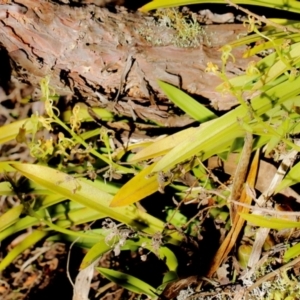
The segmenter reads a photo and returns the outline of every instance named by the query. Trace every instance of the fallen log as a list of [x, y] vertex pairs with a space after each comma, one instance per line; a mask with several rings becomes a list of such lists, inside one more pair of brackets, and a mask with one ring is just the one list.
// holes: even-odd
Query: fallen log
[[[44, 0], [16, 0], [9, 4], [4, 0], [0, 0], [0, 43], [6, 50], [13, 63], [13, 73], [21, 82], [30, 84], [37, 88], [41, 79], [49, 76], [51, 85], [59, 95], [74, 95], [86, 101], [97, 101], [98, 105], [106, 107], [111, 110], [115, 109], [122, 114], [131, 116], [133, 109], [138, 117], [154, 120], [168, 126], [182, 126], [190, 123], [191, 119], [185, 116], [172, 116], [168, 111], [169, 103], [158, 86], [157, 79], [173, 84], [194, 96], [207, 98], [213, 107], [221, 110], [228, 109], [237, 103], [231, 95], [223, 95], [215, 91], [215, 87], [222, 82], [216, 75], [205, 72], [208, 61], [221, 66], [219, 47], [233, 40], [246, 31], [242, 25], [226, 24], [205, 26], [192, 47], [180, 47], [173, 42], [176, 31], [172, 28], [157, 22], [153, 16], [120, 9], [117, 14], [93, 4], [79, 7], [73, 7]], [[245, 48], [232, 51], [236, 61], [229, 61], [225, 70], [229, 77], [240, 74], [250, 61], [241, 57]], [[40, 97], [37, 89], [34, 98]]]

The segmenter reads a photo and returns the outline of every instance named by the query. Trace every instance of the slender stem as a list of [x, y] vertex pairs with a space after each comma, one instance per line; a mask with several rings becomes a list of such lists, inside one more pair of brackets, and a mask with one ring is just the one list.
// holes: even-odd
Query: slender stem
[[92, 153], [92, 154], [108, 164], [108, 165], [117, 170], [123, 171], [125, 173], [133, 173], [133, 171], [131, 168], [127, 168], [123, 166], [119, 165], [115, 163], [105, 156], [99, 153], [99, 152], [92, 148], [93, 149], [89, 149], [90, 148], [88, 144], [78, 135], [73, 131], [63, 122], [56, 116], [54, 115], [53, 117], [55, 122], [67, 131], [77, 142], [81, 144]]

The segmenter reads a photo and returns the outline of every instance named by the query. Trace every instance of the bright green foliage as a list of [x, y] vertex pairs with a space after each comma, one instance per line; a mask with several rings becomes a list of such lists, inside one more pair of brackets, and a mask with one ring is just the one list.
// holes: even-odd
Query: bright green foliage
[[[241, 217], [243, 218], [252, 224], [256, 225], [256, 226], [269, 228], [273, 229], [280, 230], [288, 228], [300, 228], [300, 222], [291, 221], [287, 219], [282, 219], [273, 217], [250, 214], [240, 213]], [[300, 244], [298, 243], [287, 250], [284, 255], [284, 260], [285, 262], [299, 255], [300, 253]]]
[[21, 214], [24, 208], [22, 204], [17, 206], [16, 206], [9, 210], [7, 212], [0, 216], [0, 231], [2, 231], [9, 227], [16, 222]]
[[280, 184], [276, 187], [276, 191], [275, 192], [277, 193], [286, 188], [292, 185], [299, 183], [300, 165], [300, 163], [297, 163], [288, 173]]
[[107, 239], [107, 230], [102, 230], [102, 237], [100, 241], [95, 244], [87, 253], [84, 258], [81, 264], [80, 268], [83, 269], [89, 265], [99, 257], [109, 251], [113, 249], [115, 253], [121, 250], [130, 250], [134, 252], [141, 247], [150, 251], [157, 255], [161, 260], [165, 261], [166, 265], [170, 271], [176, 272], [178, 266], [178, 262], [176, 257], [172, 251], [168, 247], [157, 244], [150, 238], [142, 237], [137, 236], [133, 238], [128, 238], [125, 244], [124, 237], [122, 234], [122, 230], [117, 234], [113, 237], [113, 242], [109, 241], [105, 243], [104, 239]]
[[145, 294], [151, 298], [152, 299], [157, 299], [158, 295], [154, 293], [156, 289], [145, 282], [133, 276], [117, 271], [105, 268], [96, 268], [100, 273], [108, 279], [129, 290], [135, 293], [140, 294]]
[[[293, 12], [300, 13], [300, 3], [295, 0], [288, 0], [290, 1], [282, 0], [275, 0], [271, 1], [267, 0], [233, 0], [232, 3], [251, 5], [261, 6], [273, 8], [281, 10], [284, 10]], [[201, 0], [154, 0], [140, 8], [141, 11], [147, 11], [159, 8], [180, 6], [194, 4], [211, 3], [218, 3], [223, 4], [227, 3], [223, 0], [213, 0], [209, 1]]]
[[263, 216], [250, 214], [240, 213], [241, 217], [248, 221], [257, 226], [263, 227], [280, 230], [280, 229], [291, 228], [300, 228], [300, 222], [291, 221], [286, 219], [281, 219], [273, 217]]
[[298, 256], [300, 253], [300, 243], [297, 244], [288, 249], [287, 250], [284, 254], [284, 261], [287, 262], [293, 258]]
[[[74, 164], [71, 160], [70, 152], [82, 156], [87, 160], [92, 160], [91, 156], [97, 159], [102, 166], [106, 164], [107, 177], [112, 177], [116, 174], [135, 173], [135, 168], [125, 167], [116, 163], [112, 155], [114, 151], [111, 147], [111, 132], [103, 128], [85, 132], [81, 132], [82, 121], [91, 121], [85, 106], [75, 105], [71, 112], [63, 114], [63, 120], [57, 117], [60, 113], [54, 105], [56, 97], [49, 86], [50, 78], [41, 81], [41, 86], [47, 114], [43, 116], [34, 113], [31, 118], [1, 127], [2, 138], [0, 142], [4, 143], [15, 138], [17, 142], [25, 144], [29, 147], [31, 155], [37, 159], [36, 164], [29, 164], [9, 161], [0, 163], [0, 171], [5, 174], [6, 181], [0, 183], [0, 195], [15, 195], [20, 198], [21, 204], [10, 209], [0, 217], [0, 241], [23, 230], [38, 227], [11, 251], [0, 263], [0, 270], [4, 269], [19, 255], [26, 249], [47, 236], [49, 240], [63, 239], [77, 242], [81, 246], [91, 248], [87, 258], [83, 262], [83, 266], [87, 264], [91, 257], [98, 257], [106, 252], [121, 246], [117, 243], [120, 230], [115, 228], [107, 228], [104, 235], [103, 230], [72, 231], [68, 227], [105, 218], [110, 218], [128, 226], [132, 229], [151, 236], [147, 238], [141, 238], [139, 243], [135, 241], [130, 241], [129, 237], [119, 237], [123, 249], [137, 250], [137, 246], [144, 247], [157, 254], [160, 259], [164, 259], [169, 270], [176, 274], [177, 260], [173, 252], [163, 245], [165, 238], [169, 243], [178, 244], [182, 237], [175, 232], [168, 234], [167, 230], [164, 235], [154, 246], [152, 237], [164, 231], [164, 222], [131, 205], [120, 208], [110, 208], [109, 203], [113, 196], [119, 189], [118, 184], [97, 179], [92, 181], [83, 177], [86, 171], [92, 177], [97, 176], [96, 171], [92, 164]], [[23, 195], [27, 190], [10, 174], [17, 171], [27, 179], [26, 187], [33, 197], [33, 201], [23, 200]], [[86, 141], [96, 136], [100, 137], [104, 150], [100, 151]], [[112, 120], [112, 114], [102, 109], [95, 109], [95, 113], [104, 120]], [[56, 168], [47, 166], [53, 157], [60, 157], [61, 161]], [[58, 138], [54, 139], [51, 133], [54, 124], [61, 127], [62, 131], [58, 133]], [[40, 137], [41, 130], [47, 130], [49, 134], [47, 139]], [[109, 244], [106, 237], [112, 233], [114, 238]]]
[[[257, 136], [256, 142], [260, 147], [267, 143], [267, 153], [271, 152], [281, 143], [285, 143], [288, 148], [300, 149], [290, 139], [290, 135], [299, 133], [299, 115], [297, 109], [299, 105], [299, 77], [294, 75], [300, 60], [297, 41], [300, 34], [295, 32], [292, 39], [288, 39], [288, 35], [279, 31], [267, 29], [264, 33], [259, 33], [255, 28], [255, 22], [249, 20], [251, 27], [255, 29], [255, 34], [233, 42], [229, 45], [224, 46], [222, 58], [223, 63], [222, 70], [219, 71], [218, 67], [208, 63], [207, 72], [212, 72], [223, 79], [224, 83], [217, 88], [223, 93], [231, 93], [236, 96], [241, 105], [218, 119], [203, 123], [199, 128], [191, 128], [158, 141], [145, 148], [131, 159], [134, 161], [153, 158], [164, 155], [159, 161], [143, 170], [143, 174], [137, 176], [126, 184], [113, 199], [112, 206], [129, 204], [139, 200], [160, 189], [159, 177], [161, 172], [172, 173], [174, 178], [181, 175], [175, 169], [182, 168], [182, 164], [196, 156], [201, 160], [205, 160], [215, 154], [221, 155], [231, 150], [232, 146], [237, 138], [243, 137], [246, 131], [250, 131]], [[250, 63], [245, 74], [228, 80], [224, 70], [228, 59], [234, 59], [231, 53], [231, 48], [256, 41], [259, 45], [247, 51], [247, 56], [255, 54], [260, 51], [265, 51], [271, 48], [276, 48], [256, 63]], [[212, 118], [214, 114], [211, 115], [201, 107], [199, 116], [194, 110], [198, 104], [182, 92], [177, 92], [175, 88], [167, 84], [160, 82], [162, 88], [171, 100], [194, 118], [200, 120], [200, 115], [204, 118]], [[249, 91], [254, 95], [259, 94], [251, 99], [251, 103], [246, 103], [242, 97], [243, 91]]]
[[160, 81], [158, 81], [159, 85], [163, 91], [169, 98], [173, 102], [180, 108], [189, 115], [197, 121], [202, 123], [212, 119], [215, 119], [217, 117], [212, 111], [208, 109], [204, 106], [197, 102], [191, 97], [179, 89], [167, 83]]
[[[64, 196], [65, 199], [69, 199], [79, 203], [86, 207], [93, 209], [106, 216], [112, 217], [114, 219], [137, 228], [138, 224], [134, 225], [135, 221], [133, 221], [139, 219], [139, 223], [143, 223], [143, 213], [138, 212], [136, 208], [112, 209], [108, 206], [112, 196], [109, 194], [98, 189], [90, 182], [80, 178], [76, 178], [54, 169], [38, 165], [28, 164], [20, 164], [14, 163], [13, 167], [25, 176], [35, 182], [45, 187], [49, 190]], [[161, 230], [163, 225], [162, 222], [158, 222], [156, 226], [152, 229], [149, 228], [151, 233], [155, 233], [157, 230]], [[146, 233], [149, 230], [145, 229]]]
[[17, 256], [21, 254], [27, 249], [48, 235], [48, 232], [46, 231], [39, 230], [35, 230], [22, 241], [8, 253], [6, 257], [1, 260], [0, 265], [0, 271], [4, 270]]

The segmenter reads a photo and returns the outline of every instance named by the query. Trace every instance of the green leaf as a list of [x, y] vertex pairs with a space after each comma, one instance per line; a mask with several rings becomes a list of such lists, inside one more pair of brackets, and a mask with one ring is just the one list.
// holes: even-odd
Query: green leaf
[[252, 223], [257, 226], [262, 227], [264, 227], [279, 230], [289, 228], [300, 228], [300, 222], [290, 221], [286, 219], [281, 219], [273, 217], [264, 216], [249, 214], [243, 213], [239, 213], [241, 217], [247, 221]]
[[163, 260], [166, 264], [169, 270], [172, 271], [176, 272], [178, 265], [178, 261], [176, 256], [173, 251], [172, 251], [166, 246], [159, 246], [158, 250], [153, 246], [153, 242], [151, 238], [145, 238], [141, 237], [137, 240], [132, 240], [130, 239], [126, 241], [126, 243], [122, 249], [126, 250], [126, 247], [129, 247], [129, 250], [133, 249], [130, 247], [134, 247], [138, 248], [141, 247], [146, 249], [152, 252], [156, 255], [158, 255], [159, 259]]
[[157, 295], [153, 292], [157, 290], [156, 289], [150, 285], [139, 279], [131, 275], [126, 274], [121, 272], [110, 269], [104, 268], [96, 268], [102, 275], [111, 281], [135, 293], [140, 294], [144, 294], [152, 298], [153, 299], [157, 299]]
[[166, 273], [163, 278], [163, 284], [167, 284], [171, 282], [173, 282], [178, 279], [178, 274], [177, 276], [176, 272], [172, 271], [170, 271]]
[[8, 181], [4, 181], [0, 183], [0, 195], [13, 195], [15, 194], [10, 183]]
[[[130, 160], [130, 162], [133, 162], [145, 160], [153, 158], [164, 155], [173, 148], [180, 143], [185, 140], [189, 137], [192, 137], [197, 130], [197, 128], [191, 127], [180, 131], [176, 133], [154, 142], [150, 145], [147, 147], [143, 149], [133, 156]], [[205, 124], [200, 125], [204, 127]]]
[[13, 224], [2, 231], [0, 231], [0, 242], [6, 238], [22, 230], [26, 229], [30, 227], [38, 224], [40, 222], [36, 218], [28, 216], [25, 217], [18, 220]]
[[[172, 250], [165, 246], [160, 246], [158, 252], [160, 259], [165, 260], [166, 266], [167, 264], [168, 269], [174, 273], [176, 273], [176, 271], [178, 267], [178, 261], [176, 256]], [[154, 253], [156, 252], [152, 249], [152, 250]]]
[[196, 130], [193, 136], [188, 138], [169, 151], [155, 166], [152, 171], [154, 172], [167, 171], [177, 164], [190, 159], [194, 156], [201, 155], [201, 160], [204, 160], [212, 155], [226, 151], [235, 138], [243, 136], [244, 132], [243, 128], [238, 123], [238, 118], [246, 118], [247, 112], [241, 107], [240, 107], [230, 112], [219, 118], [200, 125]]
[[[126, 242], [121, 248], [121, 250], [129, 250], [133, 251], [141, 247], [147, 249], [155, 254], [158, 254], [159, 258], [165, 262], [167, 266], [170, 271], [176, 272], [178, 266], [178, 262], [176, 257], [174, 253], [168, 247], [164, 246], [160, 246], [158, 250], [154, 249], [152, 245], [152, 240], [149, 238], [140, 237], [138, 240], [134, 240], [130, 239], [126, 240]], [[81, 264], [80, 269], [82, 269], [86, 267], [95, 261], [99, 257], [109, 251], [112, 250], [114, 245], [108, 245], [105, 241], [104, 237], [103, 237], [88, 251], [83, 260]], [[119, 241], [119, 237], [115, 237], [114, 244], [115, 244]]]
[[[82, 261], [80, 267], [81, 270], [87, 267], [91, 264], [99, 257], [105, 253], [113, 249], [112, 248], [112, 247], [105, 242], [105, 237], [99, 238], [99, 241], [87, 252]], [[117, 237], [115, 242], [119, 242], [118, 241]]]
[[[76, 202], [70, 202], [71, 205], [67, 205], [64, 203], [60, 206], [54, 208], [53, 215], [53, 216], [58, 220], [54, 223], [61, 227], [69, 227], [75, 225], [86, 223], [93, 221], [102, 219], [108, 216], [106, 215], [98, 212], [88, 207], [72, 208], [73, 206], [72, 204]], [[62, 208], [61, 212], [60, 208]]]
[[[71, 218], [68, 218], [66, 222], [60, 222], [58, 221], [55, 223], [50, 222], [47, 218], [48, 216], [46, 211], [42, 209], [36, 212], [32, 210], [31, 213], [32, 215], [21, 218], [19, 217], [23, 209], [23, 205], [19, 205], [11, 209], [4, 214], [0, 218], [0, 224], [3, 226], [0, 226], [0, 241], [11, 235], [16, 233], [20, 231], [41, 223], [47, 224], [49, 228], [58, 232], [63, 233], [66, 235], [84, 238], [89, 238], [95, 241], [99, 240], [100, 236], [97, 234], [93, 234], [92, 231], [80, 232], [82, 231], [74, 231], [64, 228], [80, 223], [77, 219], [76, 222], [72, 222], [72, 216], [71, 212], [65, 206], [65, 210], [64, 217], [66, 218], [70, 216]], [[85, 214], [85, 211], [80, 211], [81, 213], [79, 221], [83, 222], [97, 219], [99, 217], [99, 213], [92, 211], [94, 214], [91, 216], [95, 218], [88, 219]], [[55, 214], [55, 210], [51, 210], [52, 214], [51, 217], [54, 219], [58, 219], [61, 217], [59, 215]]]
[[35, 230], [16, 246], [10, 251], [8, 253], [2, 260], [0, 263], [0, 271], [4, 270], [9, 264], [11, 264], [16, 257], [21, 254], [27, 249], [39, 241], [43, 238], [48, 235], [48, 231]]
[[13, 161], [3, 161], [5, 162], [0, 162], [0, 173], [4, 173], [7, 172], [5, 173], [11, 172], [15, 172], [15, 169], [11, 167], [11, 165], [10, 164], [15, 162]]
[[111, 207], [118, 207], [131, 204], [150, 195], [158, 189], [159, 185], [156, 177], [151, 175], [153, 167], [157, 164], [155, 163], [145, 168], [144, 169], [123, 186], [115, 196], [110, 204]]
[[16, 223], [23, 210], [23, 205], [19, 205], [12, 208], [11, 208], [6, 212], [0, 216], [0, 232], [1, 232], [13, 224]]
[[44, 218], [48, 217], [45, 213], [45, 209], [42, 209], [35, 212], [35, 213], [37, 217], [29, 216], [29, 215], [22, 218], [18, 218], [8, 227], [0, 232], [0, 242], [6, 238], [20, 231], [41, 223], [40, 220]]
[[163, 278], [163, 282], [157, 289], [158, 293], [162, 293], [168, 284], [173, 282], [177, 280], [178, 280], [179, 277], [178, 277], [177, 273], [173, 271], [170, 271], [166, 273]]
[[[102, 231], [98, 229], [94, 229], [92, 230], [88, 230], [96, 234], [98, 234], [98, 239], [96, 239], [87, 235], [84, 237], [79, 237], [79, 238], [72, 235], [63, 234], [59, 233], [53, 235], [47, 238], [48, 241], [53, 241], [73, 243], [77, 247], [85, 249], [90, 249], [100, 240], [101, 240]], [[88, 231], [81, 231], [81, 233], [85, 233]]]
[[[300, 3], [292, 0], [288, 1], [284, 0], [271, 0], [273, 1], [267, 0], [235, 0], [232, 2], [239, 4], [253, 5], [260, 6], [268, 7], [276, 9], [285, 10], [293, 12], [300, 13]], [[153, 0], [139, 9], [139, 10], [144, 12], [158, 8], [171, 7], [186, 5], [197, 4], [210, 4], [214, 3], [225, 4], [227, 3], [223, 0], [212, 0], [208, 1], [202, 0]]]
[[[244, 132], [239, 122], [248, 123], [250, 122], [250, 115], [248, 110], [244, 106], [240, 106], [215, 120], [212, 120], [201, 125], [208, 125], [206, 126], [200, 126], [192, 137], [188, 138], [166, 154], [156, 165], [153, 169], [152, 172], [167, 171], [177, 164], [189, 159], [194, 156], [201, 154], [202, 156], [202, 161], [217, 153], [223, 152], [231, 145], [232, 141], [238, 137], [243, 136]], [[285, 102], [296, 96], [300, 93], [300, 76], [292, 82], [286, 81], [272, 88], [251, 100], [251, 104], [256, 116], [260, 116], [272, 108]]]
[[217, 116], [211, 111], [204, 106], [199, 103], [194, 99], [184, 92], [176, 87], [164, 82], [159, 80], [158, 83], [161, 88], [163, 91], [173, 103], [174, 103], [181, 109], [186, 113], [197, 121], [200, 122], [205, 122], [209, 120], [217, 118]]
[[272, 150], [280, 143], [281, 139], [280, 137], [275, 136], [271, 136], [271, 137], [267, 145], [267, 147], [265, 151], [265, 155], [268, 157]]
[[299, 177], [300, 167], [300, 162], [299, 162], [294, 166], [292, 168], [281, 182], [277, 186], [275, 190], [275, 193], [277, 193], [286, 188], [292, 185], [299, 183], [300, 179]]
[[30, 119], [23, 119], [25, 120], [16, 121], [7, 125], [1, 126], [0, 129], [0, 144], [16, 139], [17, 134], [18, 136], [19, 131], [22, 127], [23, 125], [26, 130], [26, 134], [27, 133], [31, 132], [32, 128], [32, 124], [30, 121]]
[[[157, 191], [159, 187], [157, 176], [150, 176], [155, 172], [171, 170], [175, 165], [189, 160], [195, 156], [200, 156], [200, 160], [205, 160], [213, 155], [228, 152], [233, 142], [236, 138], [244, 136], [245, 130], [241, 124], [250, 122], [249, 111], [242, 106], [240, 106], [221, 117], [202, 124], [197, 128], [190, 128], [187, 130], [165, 138], [154, 143], [137, 154], [132, 160], [137, 161], [143, 159], [147, 159], [167, 153], [162, 159], [147, 167], [122, 187], [112, 201], [111, 206], [125, 205], [136, 202]], [[286, 81], [277, 85], [260, 95], [252, 99], [252, 107], [258, 117], [266, 114], [271, 110], [284, 106], [286, 102], [289, 103], [297, 102], [299, 97], [295, 96], [300, 92], [300, 76], [292, 82]], [[267, 136], [263, 138], [259, 138], [259, 146], [263, 146], [271, 138]], [[255, 127], [257, 125], [256, 121], [252, 121], [251, 126]]]
[[109, 207], [109, 203], [113, 196], [96, 187], [91, 181], [79, 178], [75, 178], [67, 174], [51, 168], [43, 166], [31, 164], [14, 163], [10, 165], [20, 172], [26, 177], [44, 187], [66, 198], [81, 204], [100, 213], [126, 224], [136, 229], [151, 233], [161, 232], [163, 230], [164, 226], [163, 222], [146, 213], [139, 210], [135, 206], [130, 206], [114, 208]]
[[[263, 59], [258, 63], [258, 67], [264, 67], [264, 73], [258, 81], [253, 85], [252, 90], [256, 90], [266, 85], [275, 81], [275, 79], [285, 72], [290, 69], [290, 66], [286, 65], [286, 63], [277, 57], [277, 53], [274, 53], [269, 55]], [[300, 43], [296, 43], [290, 46], [290, 48], [291, 48], [289, 52], [289, 61], [291, 65], [292, 66], [297, 65], [298, 62], [299, 64], [299, 59]], [[270, 67], [266, 69], [266, 67], [269, 63]]]
[[283, 259], [284, 257], [284, 262], [286, 262], [299, 255], [300, 253], [300, 243], [297, 244], [288, 249], [285, 253]]

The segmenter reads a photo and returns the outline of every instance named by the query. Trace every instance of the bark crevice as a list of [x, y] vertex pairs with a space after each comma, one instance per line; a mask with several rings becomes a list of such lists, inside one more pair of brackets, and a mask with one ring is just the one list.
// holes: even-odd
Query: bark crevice
[[[9, 6], [2, 0], [0, 4], [1, 13], [0, 32], [0, 41], [14, 63], [14, 74], [20, 81], [32, 84], [37, 88], [41, 79], [50, 76], [50, 84], [59, 95], [72, 95], [75, 91], [78, 96], [90, 101], [96, 100], [101, 105], [113, 109], [111, 102], [118, 94], [118, 104], [120, 113], [131, 116], [132, 112], [127, 103], [129, 99], [135, 102], [135, 109], [145, 110], [145, 105], [140, 105], [148, 101], [149, 106], [143, 115], [154, 116], [154, 120], [171, 127], [170, 115], [159, 110], [160, 106], [168, 105], [168, 101], [158, 86], [157, 78], [179, 87], [191, 94], [209, 99], [211, 105], [221, 110], [228, 109], [237, 102], [231, 95], [222, 95], [214, 90], [221, 81], [216, 76], [205, 71], [208, 61], [221, 65], [219, 48], [246, 31], [241, 25], [209, 25], [204, 28], [209, 44], [204, 40], [197, 48], [180, 48], [168, 42], [176, 32], [171, 28], [158, 26], [151, 16], [138, 13], [129, 13], [125, 9], [115, 14], [92, 4], [84, 7], [72, 7], [65, 5], [59, 5], [45, 0], [37, 1], [31, 0], [13, 1]], [[250, 60], [242, 58], [244, 48], [233, 50], [235, 62], [230, 61], [227, 66], [227, 73], [229, 77], [239, 74], [245, 69]], [[156, 33], [156, 38], [165, 41], [163, 45], [154, 45], [140, 32], [143, 28]], [[127, 63], [130, 56], [132, 60], [130, 67]], [[37, 98], [39, 93], [35, 92]]]

